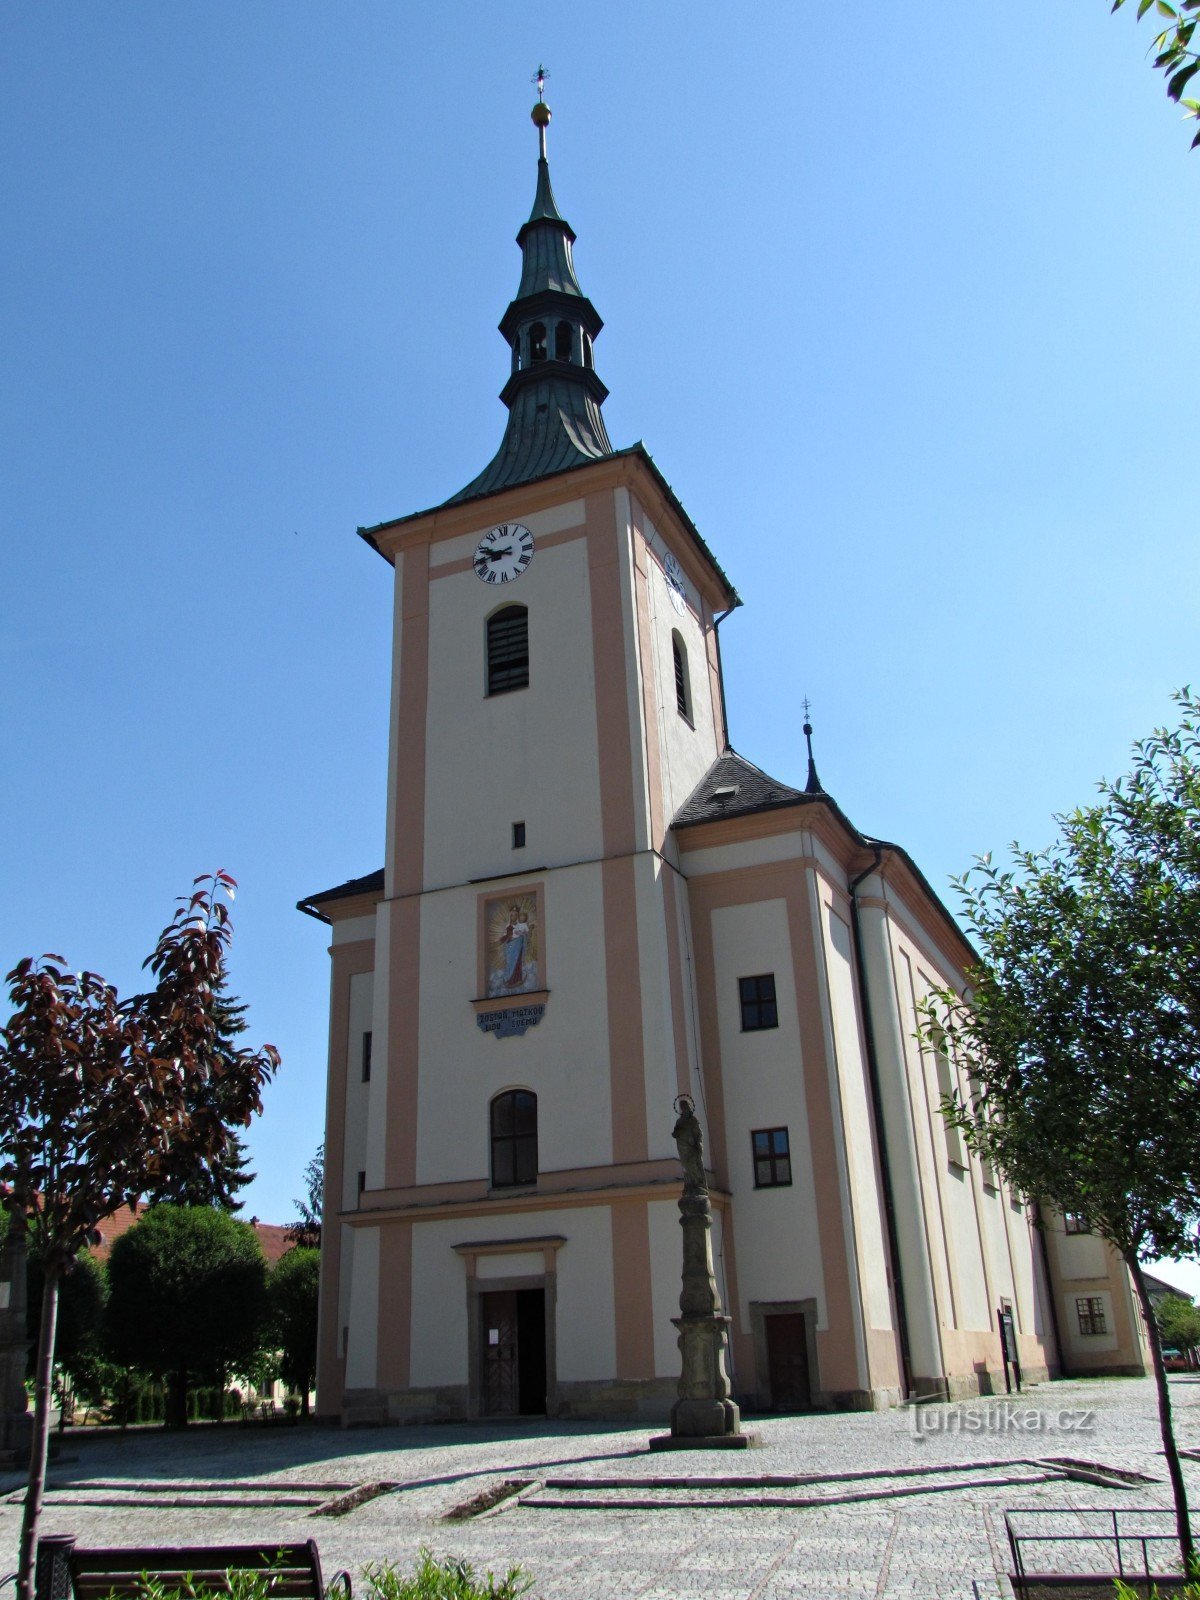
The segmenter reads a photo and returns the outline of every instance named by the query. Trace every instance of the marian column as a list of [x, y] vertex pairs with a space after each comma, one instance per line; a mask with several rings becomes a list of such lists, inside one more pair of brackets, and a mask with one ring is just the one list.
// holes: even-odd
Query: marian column
[[731, 1318], [722, 1312], [713, 1269], [711, 1245], [711, 1206], [704, 1164], [702, 1131], [690, 1098], [681, 1095], [675, 1103], [679, 1113], [673, 1132], [684, 1173], [684, 1188], [678, 1204], [683, 1235], [683, 1258], [680, 1316], [671, 1320], [679, 1331], [678, 1344], [683, 1359], [677, 1399], [671, 1410], [671, 1433], [650, 1439], [651, 1449], [692, 1448], [743, 1448], [756, 1442], [755, 1437], [740, 1432], [740, 1409], [733, 1400], [724, 1357]]

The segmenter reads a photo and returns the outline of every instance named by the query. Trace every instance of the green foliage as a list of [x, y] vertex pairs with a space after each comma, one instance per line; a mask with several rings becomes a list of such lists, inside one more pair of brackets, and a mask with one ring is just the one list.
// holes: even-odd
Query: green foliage
[[[1155, 68], [1166, 74], [1168, 98], [1182, 105], [1188, 118], [1200, 119], [1200, 101], [1184, 97], [1184, 91], [1200, 69], [1200, 53], [1192, 48], [1197, 24], [1200, 20], [1200, 0], [1177, 0], [1176, 5], [1164, 0], [1138, 0], [1137, 15], [1139, 21], [1149, 12], [1153, 12], [1156, 21], [1165, 21], [1167, 25], [1159, 31], [1152, 43]], [[1113, 0], [1112, 12], [1119, 10], [1127, 0]], [[1192, 149], [1200, 147], [1200, 130], [1192, 139]]]
[[301, 1410], [308, 1415], [308, 1395], [315, 1379], [317, 1346], [317, 1328], [320, 1252], [312, 1248], [297, 1245], [282, 1256], [268, 1276], [268, 1299], [272, 1333], [280, 1351], [280, 1372], [285, 1382], [300, 1398]]
[[[391, 1563], [368, 1565], [362, 1572], [367, 1585], [368, 1600], [516, 1600], [528, 1593], [533, 1583], [520, 1567], [513, 1567], [499, 1580], [489, 1571], [485, 1578], [477, 1578], [473, 1568], [465, 1560], [449, 1557], [439, 1560], [423, 1547], [414, 1575], [406, 1577]], [[141, 1600], [273, 1600], [274, 1582], [270, 1569], [250, 1571], [230, 1569], [219, 1587], [200, 1582], [168, 1583], [150, 1573], [142, 1573], [140, 1583]], [[338, 1585], [330, 1584], [330, 1597], [340, 1595]], [[120, 1600], [115, 1593], [108, 1600]]]
[[934, 1049], [949, 1047], [966, 1068], [972, 1092], [948, 1094], [941, 1109], [982, 1160], [1000, 1171], [1019, 1195], [1079, 1214], [1119, 1251], [1133, 1278], [1148, 1326], [1157, 1386], [1160, 1427], [1184, 1561], [1194, 1557], [1186, 1492], [1171, 1422], [1170, 1397], [1141, 1261], [1196, 1254], [1200, 1198], [1200, 702], [1186, 689], [1176, 694], [1181, 723], [1135, 745], [1133, 771], [1114, 783], [1101, 783], [1099, 802], [1058, 818], [1060, 839], [1042, 853], [1014, 849], [1016, 868], [1002, 873], [985, 857], [960, 882], [963, 904], [984, 961], [970, 974], [969, 1003], [946, 991], [924, 1005], [923, 1034]]
[[[253, 1180], [243, 1139], [231, 1126], [223, 1150], [205, 1159], [200, 1151], [181, 1143], [146, 1198], [152, 1204], [164, 1202], [185, 1206], [212, 1205], [237, 1213], [243, 1205], [236, 1195]], [[195, 1079], [190, 1090], [190, 1110], [214, 1111], [228, 1123], [240, 1120], [235, 1100], [235, 1077], [228, 1071], [240, 1048], [236, 1037], [246, 1031], [245, 1004], [227, 994], [227, 972], [223, 964], [209, 1001], [213, 1032], [208, 1045], [207, 1077]]]
[[[274, 1588], [270, 1570], [229, 1569], [225, 1574], [225, 1581], [217, 1587], [202, 1581], [188, 1581], [183, 1584], [167, 1583], [159, 1576], [144, 1572], [140, 1575], [139, 1592], [142, 1600], [271, 1600]], [[107, 1600], [125, 1600], [114, 1590]]]
[[1155, 1304], [1155, 1315], [1163, 1345], [1185, 1351], [1200, 1348], [1200, 1308], [1180, 1296], [1166, 1295]]
[[226, 1371], [251, 1364], [260, 1350], [266, 1313], [266, 1267], [254, 1229], [216, 1208], [163, 1205], [149, 1209], [133, 1227], [115, 1241], [109, 1263], [108, 1343], [115, 1359], [172, 1382], [168, 1419], [178, 1426], [187, 1420], [186, 1399], [189, 1377], [220, 1384]]
[[465, 1559], [450, 1557], [438, 1559], [426, 1548], [421, 1548], [415, 1573], [406, 1577], [391, 1563], [369, 1565], [362, 1571], [368, 1585], [369, 1600], [517, 1600], [532, 1588], [532, 1579], [518, 1566], [513, 1566], [500, 1580], [490, 1571], [481, 1579]]
[[1118, 1579], [1115, 1582], [1115, 1600], [1200, 1600], [1200, 1581], [1189, 1582], [1181, 1588], [1173, 1588], [1165, 1592], [1159, 1590], [1157, 1584], [1152, 1585], [1148, 1595], [1143, 1591], [1133, 1588]]
[[294, 1201], [299, 1214], [297, 1220], [288, 1228], [288, 1235], [296, 1245], [319, 1249], [321, 1242], [324, 1181], [325, 1151], [323, 1140], [313, 1157], [304, 1168], [305, 1197]]
[[[60, 1281], [56, 1335], [56, 1365], [68, 1374], [76, 1388], [88, 1398], [96, 1397], [103, 1382], [102, 1371], [104, 1366], [101, 1333], [108, 1293], [107, 1276], [104, 1267], [85, 1250], [74, 1260], [62, 1275]], [[27, 1262], [27, 1329], [31, 1342], [29, 1357], [29, 1375], [34, 1376], [36, 1349], [39, 1338], [44, 1275], [41, 1259], [36, 1250], [30, 1253]]]
[[1200, 1203], [1200, 704], [1186, 689], [1176, 697], [1182, 709], [1181, 725], [1138, 744], [1132, 773], [1100, 788], [1100, 802], [1059, 818], [1060, 838], [1045, 852], [1015, 851], [1016, 869], [1001, 872], [986, 857], [960, 881], [964, 910], [985, 961], [971, 976], [970, 1007], [947, 993], [926, 1006], [925, 1030], [940, 1029], [969, 1068], [976, 1092], [947, 1102], [944, 1110], [979, 1155], [1001, 1170], [1018, 1193], [1081, 1214], [1130, 1261], [1195, 1254]]

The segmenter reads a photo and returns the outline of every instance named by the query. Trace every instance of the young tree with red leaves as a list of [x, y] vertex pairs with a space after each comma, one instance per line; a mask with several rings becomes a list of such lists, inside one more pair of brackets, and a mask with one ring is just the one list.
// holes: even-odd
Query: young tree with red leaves
[[[44, 1285], [37, 1361], [34, 1430], [19, 1557], [18, 1600], [33, 1600], [37, 1529], [44, 1491], [58, 1294], [61, 1277], [104, 1219], [149, 1191], [179, 1163], [219, 1162], [229, 1147], [233, 1124], [246, 1125], [261, 1108], [261, 1091], [280, 1063], [274, 1047], [216, 1051], [214, 1000], [232, 933], [228, 906], [237, 884], [227, 873], [198, 877], [145, 964], [156, 980], [153, 990], [121, 1003], [114, 988], [94, 972], [69, 973], [61, 957], [26, 958], [7, 976], [14, 1009], [0, 1039], [0, 1201], [24, 1226], [44, 1265]], [[197, 1093], [216, 1074], [222, 1082], [220, 1096]]]

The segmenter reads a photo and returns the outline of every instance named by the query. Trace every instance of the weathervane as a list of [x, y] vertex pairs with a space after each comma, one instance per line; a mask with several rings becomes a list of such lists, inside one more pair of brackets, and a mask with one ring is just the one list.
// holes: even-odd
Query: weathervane
[[546, 160], [546, 128], [551, 119], [551, 112], [544, 100], [544, 83], [549, 74], [540, 63], [531, 80], [537, 87], [538, 101], [532, 109], [531, 118], [538, 129], [539, 145], [539, 159]]
[[801, 702], [804, 714], [803, 732], [806, 740], [807, 754], [807, 779], [805, 789], [805, 793], [824, 793], [816, 770], [812, 744], [811, 703], [808, 697], [804, 696]]

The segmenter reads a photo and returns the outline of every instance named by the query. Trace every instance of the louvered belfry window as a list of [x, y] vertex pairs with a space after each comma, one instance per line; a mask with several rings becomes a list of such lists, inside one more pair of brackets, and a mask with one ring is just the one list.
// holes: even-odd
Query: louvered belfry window
[[687, 667], [686, 649], [678, 632], [672, 631], [672, 648], [676, 701], [678, 713], [691, 721], [691, 707], [690, 686]]
[[529, 682], [528, 615], [526, 607], [514, 605], [502, 608], [487, 620], [487, 694], [492, 695], [527, 687]]

